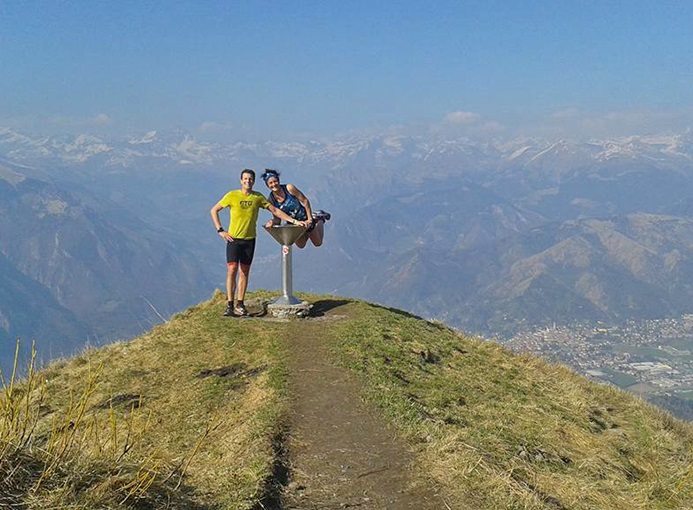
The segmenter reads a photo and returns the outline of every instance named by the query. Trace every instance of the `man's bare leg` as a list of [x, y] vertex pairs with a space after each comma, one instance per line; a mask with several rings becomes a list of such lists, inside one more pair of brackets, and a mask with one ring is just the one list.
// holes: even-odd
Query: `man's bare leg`
[[238, 262], [227, 263], [227, 277], [226, 281], [227, 299], [228, 302], [233, 303], [233, 299], [236, 285], [236, 276], [238, 268]]
[[242, 302], [244, 301], [244, 297], [247, 289], [249, 277], [250, 270], [251, 266], [244, 264], [240, 264], [240, 271], [238, 281], [238, 292], [237, 299]]

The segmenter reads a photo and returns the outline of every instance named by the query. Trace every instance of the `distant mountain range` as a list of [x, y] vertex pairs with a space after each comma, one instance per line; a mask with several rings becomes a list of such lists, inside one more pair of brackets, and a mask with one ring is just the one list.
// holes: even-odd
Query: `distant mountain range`
[[24, 339], [23, 360], [28, 356], [29, 342], [35, 338], [42, 358], [69, 354], [89, 343], [94, 345], [142, 332], [189, 304], [191, 300], [207, 295], [211, 286], [193, 255], [167, 238], [166, 234], [158, 231], [107, 200], [71, 186], [28, 177], [20, 172], [23, 168], [0, 163], [0, 278], [3, 284], [0, 294], [0, 368], [8, 370], [16, 338]]
[[[208, 210], [226, 191], [237, 187], [241, 168], [280, 168], [284, 182], [296, 183], [307, 194], [315, 207], [333, 212], [323, 248], [298, 251], [294, 258], [294, 289], [355, 296], [406, 309], [473, 332], [502, 337], [520, 329], [578, 319], [618, 322], [630, 318], [661, 317], [693, 312], [693, 133], [582, 142], [523, 139], [480, 141], [424, 136], [377, 136], [303, 142], [203, 142], [186, 133], [148, 133], [120, 141], [90, 136], [39, 137], [0, 127], [0, 229], [3, 281], [43, 284], [53, 304], [23, 303], [28, 291], [0, 304], [0, 333], [28, 335], [2, 324], [20, 324], [18, 310], [49, 309], [62, 314], [62, 324], [101, 338], [131, 333], [159, 318], [194, 303], [224, 283], [223, 247], [212, 229]], [[251, 288], [280, 286], [278, 246], [261, 232]], [[260, 181], [256, 189], [267, 192]]]

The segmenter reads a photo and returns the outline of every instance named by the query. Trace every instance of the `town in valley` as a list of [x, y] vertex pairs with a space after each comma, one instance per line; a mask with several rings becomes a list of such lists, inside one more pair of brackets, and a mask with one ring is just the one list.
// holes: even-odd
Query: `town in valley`
[[516, 352], [529, 352], [551, 361], [563, 364], [592, 379], [614, 385], [627, 390], [668, 409], [681, 418], [693, 420], [693, 313], [674, 318], [642, 320], [631, 320], [619, 326], [610, 326], [600, 323], [581, 323], [559, 326], [553, 326], [517, 334], [504, 344]]

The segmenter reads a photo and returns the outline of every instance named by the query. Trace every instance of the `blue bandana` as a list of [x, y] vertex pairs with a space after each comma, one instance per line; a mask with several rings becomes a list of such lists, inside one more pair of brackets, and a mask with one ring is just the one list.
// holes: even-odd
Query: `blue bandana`
[[267, 185], [268, 180], [273, 177], [279, 179], [279, 174], [276, 170], [265, 170], [264, 175], [263, 173], [262, 178], [266, 185]]

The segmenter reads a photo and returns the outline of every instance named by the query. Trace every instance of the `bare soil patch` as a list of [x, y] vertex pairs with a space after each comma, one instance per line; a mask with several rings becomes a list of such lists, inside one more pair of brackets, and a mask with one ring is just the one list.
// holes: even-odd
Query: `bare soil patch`
[[[331, 362], [321, 321], [295, 320], [288, 325], [290, 384], [293, 397], [293, 413], [291, 426], [286, 442], [289, 476], [282, 499], [281, 509], [323, 509], [352, 508], [375, 509], [445, 509], [446, 505], [434, 488], [422, 482], [423, 477], [414, 475], [412, 468], [413, 456], [405, 445], [374, 411], [361, 400], [359, 383], [351, 373]], [[324, 301], [318, 309], [319, 317], [342, 316], [345, 312], [344, 301], [333, 307]]]

